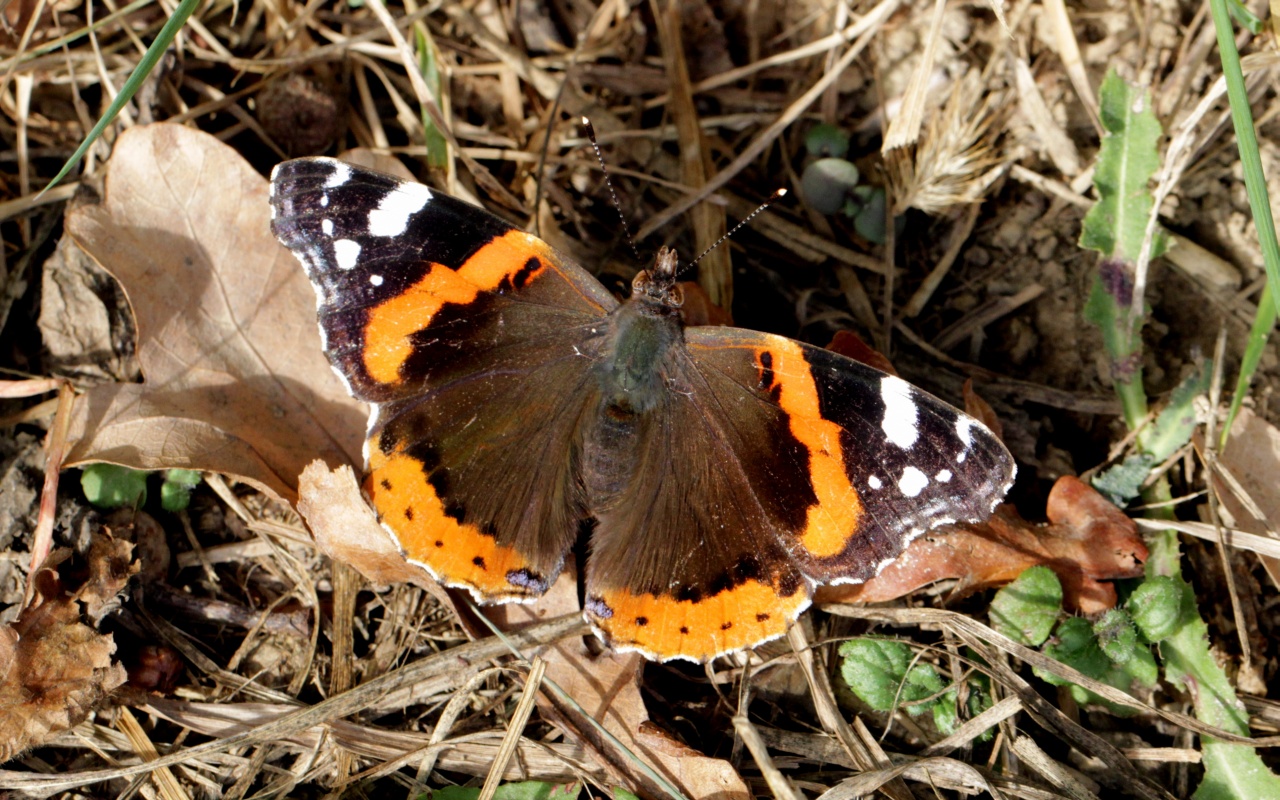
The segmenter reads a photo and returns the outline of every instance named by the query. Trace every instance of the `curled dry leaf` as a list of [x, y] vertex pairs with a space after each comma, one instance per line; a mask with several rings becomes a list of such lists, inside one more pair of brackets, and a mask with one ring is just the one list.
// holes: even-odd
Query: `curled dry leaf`
[[818, 591], [817, 602], [876, 602], [895, 599], [939, 580], [957, 580], [956, 596], [1008, 583], [1029, 567], [1044, 564], [1053, 569], [1063, 584], [1065, 607], [1090, 615], [1113, 607], [1117, 600], [1114, 586], [1103, 581], [1139, 576], [1148, 552], [1133, 522], [1108, 500], [1078, 478], [1066, 476], [1059, 479], [1050, 493], [1046, 508], [1047, 524], [1027, 523], [1010, 505], [1002, 505], [987, 523], [969, 526], [948, 526], [914, 541], [901, 558], [888, 566], [878, 577], [862, 585], [825, 587]]
[[103, 533], [94, 538], [89, 555], [89, 579], [74, 595], [68, 594], [55, 568], [70, 555], [70, 551], [55, 552], [33, 578], [36, 589], [31, 603], [11, 626], [0, 627], [0, 763], [23, 751], [41, 744], [82, 721], [95, 706], [126, 680], [125, 669], [111, 659], [116, 647], [112, 636], [99, 633], [83, 621], [98, 618], [106, 612], [137, 567], [131, 561], [132, 544]]
[[352, 468], [345, 465], [332, 470], [318, 459], [307, 465], [300, 475], [298, 510], [310, 529], [319, 549], [332, 559], [351, 566], [372, 583], [379, 585], [401, 582], [414, 584], [425, 589], [442, 602], [450, 603], [446, 591], [421, 568], [408, 563], [388, 534], [381, 526], [361, 491]]
[[980, 421], [999, 438], [1003, 439], [1003, 426], [998, 416], [988, 402], [974, 390], [972, 379], [966, 379], [962, 389], [966, 413]]
[[104, 200], [98, 205], [80, 205], [67, 213], [67, 230], [85, 252], [121, 282], [137, 320], [137, 356], [145, 382], [97, 386], [78, 400], [66, 465], [105, 461], [140, 469], [181, 468], [223, 472], [290, 501], [296, 498], [297, 477], [308, 462], [318, 456], [333, 466], [358, 461], [366, 412], [349, 397], [324, 358], [315, 322], [314, 291], [294, 259], [270, 234], [267, 182], [234, 151], [211, 136], [178, 125], [158, 124], [130, 128], [117, 141], [107, 175]]
[[[1221, 503], [1220, 512], [1228, 526], [1264, 536], [1272, 535], [1271, 530], [1275, 520], [1280, 520], [1280, 489], [1274, 477], [1280, 472], [1280, 430], [1247, 408], [1242, 408], [1233, 424], [1226, 447], [1218, 456], [1219, 473], [1213, 476], [1214, 489]], [[1259, 553], [1259, 558], [1273, 583], [1280, 587], [1280, 559]], [[1203, 438], [1198, 432], [1195, 439], [1196, 447], [1203, 453]], [[1221, 472], [1228, 474], [1232, 480], [1224, 479]]]

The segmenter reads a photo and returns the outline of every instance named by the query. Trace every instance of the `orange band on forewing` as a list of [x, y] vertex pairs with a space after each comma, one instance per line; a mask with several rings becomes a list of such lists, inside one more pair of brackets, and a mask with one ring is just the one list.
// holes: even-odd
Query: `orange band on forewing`
[[788, 626], [808, 605], [809, 595], [802, 585], [789, 597], [783, 596], [771, 585], [753, 580], [696, 601], [680, 601], [668, 595], [634, 594], [621, 589], [601, 591], [598, 596], [613, 614], [605, 618], [588, 611], [591, 622], [608, 634], [611, 646], [634, 648], [662, 659], [681, 657], [701, 661], [728, 652], [750, 647], [784, 634]]
[[822, 418], [817, 388], [802, 348], [796, 341], [771, 335], [769, 351], [773, 359], [772, 367], [779, 389], [779, 405], [789, 416], [791, 434], [808, 449], [810, 458], [809, 471], [818, 502], [808, 508], [806, 527], [801, 534], [801, 545], [815, 557], [829, 557], [842, 553], [857, 528], [863, 509], [857, 490], [851, 485], [845, 466], [841, 444], [841, 426]]
[[509, 572], [529, 567], [527, 561], [514, 549], [499, 545], [494, 537], [486, 535], [472, 525], [460, 522], [445, 513], [444, 505], [424, 473], [422, 462], [402, 453], [383, 454], [370, 442], [370, 471], [365, 488], [384, 525], [391, 530], [408, 558], [427, 567], [437, 579], [448, 585], [470, 587], [487, 599], [519, 597], [528, 594], [508, 580]]
[[513, 230], [492, 240], [474, 254], [457, 271], [432, 263], [423, 278], [400, 294], [370, 309], [365, 328], [364, 364], [369, 377], [381, 383], [388, 384], [400, 381], [400, 369], [413, 352], [412, 335], [428, 327], [435, 315], [446, 304], [465, 304], [474, 301], [480, 293], [495, 290], [508, 278], [522, 271], [531, 258], [540, 258], [543, 264], [527, 277], [531, 280], [544, 269], [549, 255], [548, 247], [539, 239], [521, 231]]

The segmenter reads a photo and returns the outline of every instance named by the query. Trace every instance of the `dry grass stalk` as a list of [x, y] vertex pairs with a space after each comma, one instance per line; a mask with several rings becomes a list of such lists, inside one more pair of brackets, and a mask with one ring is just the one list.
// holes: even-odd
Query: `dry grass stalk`
[[893, 212], [895, 216], [912, 207], [934, 216], [947, 213], [956, 206], [978, 202], [1001, 172], [1001, 160], [994, 141], [1000, 98], [992, 94], [983, 95], [983, 88], [976, 72], [971, 71], [956, 84], [946, 104], [929, 118], [923, 133], [916, 145], [896, 148], [885, 153], [885, 166], [893, 200]]

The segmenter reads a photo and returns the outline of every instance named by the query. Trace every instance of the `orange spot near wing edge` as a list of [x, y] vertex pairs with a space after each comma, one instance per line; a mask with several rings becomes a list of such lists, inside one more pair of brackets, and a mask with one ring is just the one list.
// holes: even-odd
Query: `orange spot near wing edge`
[[391, 531], [407, 558], [427, 568], [436, 579], [447, 585], [469, 588], [483, 601], [498, 601], [530, 598], [536, 595], [528, 587], [514, 584], [507, 578], [512, 572], [530, 568], [527, 560], [513, 548], [504, 546], [472, 525], [461, 523], [447, 514], [443, 503], [427, 479], [420, 461], [402, 453], [385, 454], [370, 446], [370, 471], [365, 483], [365, 490], [385, 527]]
[[669, 595], [634, 594], [624, 589], [601, 590], [590, 595], [585, 613], [589, 621], [604, 634], [611, 647], [636, 650], [662, 660], [679, 658], [702, 662], [719, 655], [752, 647], [783, 635], [792, 621], [810, 605], [810, 589], [803, 585], [790, 596], [784, 596], [772, 585], [753, 580], [696, 601], [681, 601]]

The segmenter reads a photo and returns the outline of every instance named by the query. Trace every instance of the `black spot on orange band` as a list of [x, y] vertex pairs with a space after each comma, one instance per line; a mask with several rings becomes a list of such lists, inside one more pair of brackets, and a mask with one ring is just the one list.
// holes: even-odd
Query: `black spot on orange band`
[[784, 634], [789, 623], [799, 615], [809, 603], [809, 592], [797, 590], [804, 585], [801, 579], [789, 595], [781, 593], [779, 586], [751, 578], [732, 588], [713, 595], [704, 591], [685, 591], [685, 600], [672, 595], [644, 593], [635, 594], [621, 588], [595, 592], [588, 599], [585, 610], [589, 620], [605, 635], [611, 646], [638, 650], [658, 659], [683, 658], [702, 661], [720, 654], [749, 647]]
[[490, 600], [538, 596], [546, 591], [547, 583], [514, 548], [499, 544], [492, 531], [467, 523], [462, 507], [441, 497], [437, 487], [448, 485], [438, 477], [445, 471], [439, 466], [428, 472], [428, 465], [402, 449], [385, 452], [379, 447], [381, 436], [370, 441], [369, 474], [364, 487], [385, 526], [391, 531], [408, 559], [425, 567], [438, 579], [447, 585], [470, 588], [483, 598]]

